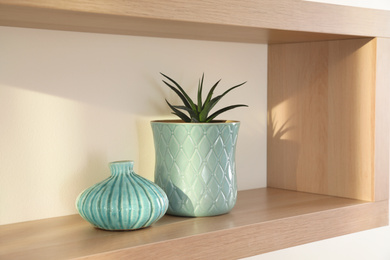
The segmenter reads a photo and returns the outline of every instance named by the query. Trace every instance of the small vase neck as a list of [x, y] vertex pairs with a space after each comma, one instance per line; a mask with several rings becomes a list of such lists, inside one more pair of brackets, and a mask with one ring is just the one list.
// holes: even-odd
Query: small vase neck
[[133, 173], [133, 168], [134, 162], [132, 161], [118, 161], [114, 162], [111, 162], [109, 165], [111, 171], [111, 175], [113, 176], [121, 174], [128, 174]]

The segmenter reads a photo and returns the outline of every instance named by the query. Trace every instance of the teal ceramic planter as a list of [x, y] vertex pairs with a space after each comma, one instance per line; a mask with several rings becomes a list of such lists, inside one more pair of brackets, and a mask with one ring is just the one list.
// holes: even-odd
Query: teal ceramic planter
[[152, 182], [136, 174], [133, 170], [133, 161], [120, 161], [110, 163], [111, 176], [102, 182], [98, 183], [82, 192], [78, 197], [76, 201], [76, 208], [81, 216], [97, 228], [108, 230], [132, 230], [147, 227], [159, 220], [166, 212], [168, 205], [168, 200], [166, 195], [162, 189]]
[[161, 187], [166, 193], [169, 201], [168, 214], [194, 217], [219, 215], [227, 213], [235, 206], [237, 195], [235, 153], [239, 126], [239, 122], [193, 123], [184, 123], [180, 121], [155, 121], [151, 122], [153, 132], [156, 156], [155, 173], [155, 183]]

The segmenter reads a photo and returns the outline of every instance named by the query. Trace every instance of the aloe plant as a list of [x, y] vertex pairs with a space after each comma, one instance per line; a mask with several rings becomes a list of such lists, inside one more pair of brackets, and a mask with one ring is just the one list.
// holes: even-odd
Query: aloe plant
[[[217, 81], [212, 87], [203, 103], [202, 98], [202, 94], [204, 78], [204, 73], [199, 81], [197, 94], [197, 98], [196, 102], [193, 101], [179, 84], [171, 78], [166, 75], [162, 73], [161, 74], [166, 80], [162, 81], [179, 96], [183, 103], [183, 105], [172, 105], [166, 100], [168, 106], [172, 109], [172, 113], [180, 118], [185, 122], [200, 123], [205, 123], [210, 122], [216, 118], [220, 114], [229, 110], [239, 107], [247, 107], [247, 105], [241, 104], [234, 105], [228, 106], [218, 110], [210, 115], [209, 116], [210, 112], [219, 101], [228, 93], [232, 90], [241, 86], [245, 84], [246, 82], [236, 85], [230, 88], [220, 95], [213, 97], [214, 91], [221, 80]], [[185, 113], [186, 111], [188, 115]]]

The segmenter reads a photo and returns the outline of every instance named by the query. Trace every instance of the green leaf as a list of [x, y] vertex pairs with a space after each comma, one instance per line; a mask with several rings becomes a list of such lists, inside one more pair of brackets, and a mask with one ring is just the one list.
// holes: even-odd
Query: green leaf
[[[160, 74], [168, 80], [168, 82], [164, 80], [162, 81], [175, 92], [180, 98], [183, 102], [184, 105], [176, 106], [172, 106], [166, 99], [166, 101], [173, 112], [176, 115], [186, 122], [209, 122], [211, 121], [220, 114], [226, 111], [239, 107], [248, 106], [242, 104], [230, 106], [221, 109], [209, 116], [210, 112], [219, 101], [227, 94], [234, 89], [239, 87], [245, 84], [246, 82], [237, 85], [230, 88], [218, 96], [213, 98], [213, 95], [216, 88], [221, 80], [217, 81], [212, 87], [209, 92], [205, 100], [202, 105], [202, 96], [204, 80], [204, 72], [198, 82], [197, 99], [196, 105], [192, 100], [178, 83], [169, 77], [162, 73]], [[187, 116], [184, 112], [188, 112], [188, 116]]]
[[178, 106], [174, 105], [171, 107], [173, 107], [177, 109], [184, 110], [188, 112], [191, 118], [195, 117], [196, 119], [197, 115], [196, 113], [195, 115], [195, 113], [192, 109], [185, 106]]
[[202, 123], [207, 118], [208, 114], [210, 111], [212, 107], [210, 103], [210, 101], [212, 97], [214, 91], [217, 86], [221, 80], [221, 79], [217, 81], [210, 90], [204, 103], [200, 113], [199, 115], [199, 119]]
[[170, 84], [163, 80], [164, 83], [169, 87], [179, 96], [182, 101], [184, 105], [190, 108], [191, 108], [191, 106], [187, 100], [186, 99], [184, 95], [182, 95], [182, 93], [180, 91]]
[[239, 104], [238, 105], [234, 105], [223, 108], [219, 110], [214, 113], [209, 117], [207, 119], [205, 122], [209, 122], [213, 120], [216, 117], [222, 113], [235, 108], [240, 107], [248, 107], [247, 105]]
[[183, 120], [183, 121], [187, 122], [191, 122], [191, 118], [184, 114], [184, 113], [177, 109], [173, 106], [166, 100], [166, 101], [168, 105], [172, 110], [173, 111], [172, 114], [174, 114]]
[[213, 105], [214, 107], [216, 103], [223, 97], [227, 94], [234, 89], [239, 87], [245, 84], [247, 82], [244, 82], [239, 84], [235, 86], [234, 86], [227, 90], [222, 94], [214, 98], [215, 99], [215, 103]]
[[198, 113], [200, 113], [202, 109], [202, 94], [204, 78], [204, 74], [203, 72], [201, 80], [199, 82], [198, 89], [198, 93], [197, 97], [198, 101], [197, 109]]
[[203, 105], [202, 110], [203, 110], [211, 99], [214, 91], [217, 86], [221, 80], [221, 79], [217, 81], [210, 90]]
[[208, 113], [223, 97], [227, 94], [234, 89], [239, 87], [245, 84], [247, 82], [244, 82], [242, 83], [232, 87], [226, 91], [222, 94], [212, 99], [209, 103], [207, 108], [204, 108], [208, 110]]
[[[187, 94], [181, 86], [175, 81], [166, 75], [160, 72], [160, 74], [172, 82], [177, 88], [185, 98], [187, 100], [187, 104], [184, 105], [188, 106], [186, 105], [189, 104], [192, 110], [197, 111], [197, 107], [192, 100]], [[167, 84], [166, 81], [165, 83]], [[177, 93], [176, 90], [175, 92]]]

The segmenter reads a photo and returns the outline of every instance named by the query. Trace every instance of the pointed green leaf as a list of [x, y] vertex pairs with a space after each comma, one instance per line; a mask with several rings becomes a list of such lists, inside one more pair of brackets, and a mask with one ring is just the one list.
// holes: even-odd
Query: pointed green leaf
[[228, 93], [234, 89], [239, 87], [246, 83], [247, 82], [244, 82], [242, 83], [232, 87], [226, 91], [222, 94], [214, 98], [208, 102], [207, 107], [204, 108], [204, 112], [202, 111], [204, 114], [199, 116], [203, 118], [206, 114], [207, 117], [207, 115], [211, 110], [222, 98], [223, 97]]
[[221, 79], [217, 81], [210, 90], [203, 105], [202, 110], [206, 107], [208, 103], [211, 99], [214, 91], [217, 86], [221, 80]]
[[164, 83], [169, 87], [179, 96], [182, 101], [184, 105], [190, 108], [191, 108], [191, 106], [184, 96], [182, 94], [180, 91], [170, 84], [163, 80]]
[[248, 107], [247, 105], [239, 104], [238, 105], [234, 105], [223, 108], [219, 110], [214, 113], [209, 117], [207, 118], [206, 122], [209, 122], [213, 120], [214, 118], [222, 113], [235, 108], [240, 107]]
[[[217, 102], [228, 93], [234, 89], [239, 87], [245, 84], [247, 82], [242, 82], [244, 83], [241, 83], [237, 85], [232, 87], [227, 90], [222, 94], [215, 98], [216, 100], [218, 97], [218, 101]], [[215, 102], [214, 106], [216, 104]]]
[[[187, 94], [181, 86], [175, 81], [166, 75], [160, 72], [160, 74], [169, 80], [174, 84], [184, 97], [187, 101], [188, 104], [189, 102], [190, 107], [195, 111], [197, 111], [197, 107], [192, 100]], [[186, 106], [188, 105], [186, 104], [185, 104]]]
[[171, 113], [177, 116], [181, 119], [183, 119], [181, 120], [187, 123], [189, 123], [192, 121], [184, 114], [180, 114], [173, 112]]
[[179, 110], [173, 106], [166, 100], [166, 101], [168, 105], [172, 110], [173, 111], [172, 114], [174, 114], [183, 120], [183, 121], [187, 122], [191, 122], [191, 121], [190, 117], [189, 117]]
[[213, 106], [210, 103], [210, 101], [212, 97], [214, 91], [217, 86], [221, 80], [221, 79], [217, 81], [210, 90], [204, 103], [200, 113], [199, 114], [199, 119], [202, 123], [203, 122], [207, 119], [208, 114]]
[[203, 84], [204, 78], [204, 74], [203, 72], [201, 80], [199, 81], [198, 90], [197, 100], [198, 102], [197, 109], [198, 113], [200, 113], [202, 109], [202, 96]]
[[193, 117], [197, 117], [197, 113], [196, 115], [195, 113], [192, 109], [185, 106], [177, 106], [173, 105], [172, 107], [173, 107], [180, 110], [184, 110], [188, 112], [191, 118]]

